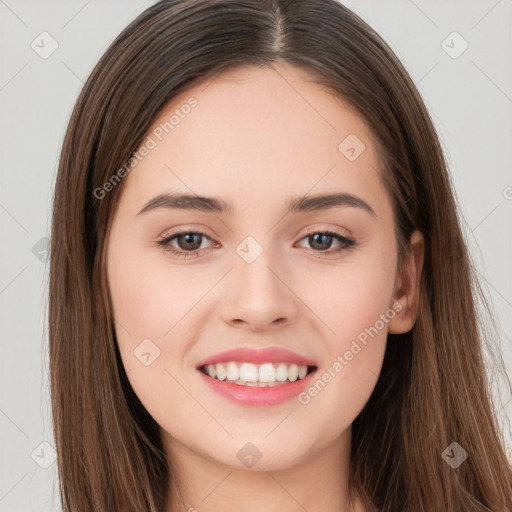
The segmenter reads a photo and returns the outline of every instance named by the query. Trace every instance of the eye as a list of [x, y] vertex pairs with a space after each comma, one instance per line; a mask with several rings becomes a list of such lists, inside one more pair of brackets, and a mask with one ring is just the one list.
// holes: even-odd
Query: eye
[[[314, 252], [318, 252], [330, 254], [340, 252], [348, 249], [356, 245], [355, 240], [335, 232], [329, 231], [325, 232], [319, 231], [306, 235], [302, 240], [306, 239], [313, 249], [320, 249]], [[330, 249], [333, 239], [338, 241], [340, 245], [334, 249]]]
[[[211, 240], [211, 238], [202, 231], [182, 231], [166, 236], [156, 243], [166, 251], [176, 256], [186, 258], [197, 257], [200, 251], [204, 249], [201, 239], [205, 238]], [[338, 253], [344, 250], [348, 250], [357, 244], [353, 239], [332, 231], [316, 231], [305, 236], [301, 240], [307, 240], [314, 252], [320, 257], [334, 253]], [[340, 245], [332, 250], [331, 247], [333, 240], [337, 240]], [[173, 241], [177, 243], [178, 247], [172, 245]]]
[[[172, 234], [158, 241], [158, 245], [162, 247], [166, 252], [170, 252], [171, 254], [186, 258], [194, 257], [198, 256], [198, 251], [204, 248], [201, 247], [201, 238], [209, 238], [206, 234], [200, 231], [184, 231]], [[178, 249], [170, 243], [175, 241], [178, 243]]]

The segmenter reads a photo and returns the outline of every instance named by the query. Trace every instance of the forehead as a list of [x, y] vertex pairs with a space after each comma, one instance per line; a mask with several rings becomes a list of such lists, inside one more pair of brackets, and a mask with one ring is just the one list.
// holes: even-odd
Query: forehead
[[151, 139], [153, 147], [128, 176], [125, 190], [126, 200], [140, 204], [151, 196], [168, 190], [223, 197], [238, 209], [247, 204], [249, 197], [267, 201], [280, 198], [342, 189], [375, 197], [384, 194], [378, 174], [377, 155], [371, 132], [362, 119], [350, 105], [313, 82], [313, 78], [305, 71], [287, 64], [275, 64], [271, 67], [249, 67], [239, 68], [192, 87], [181, 93], [165, 106], [153, 122], [144, 141]]

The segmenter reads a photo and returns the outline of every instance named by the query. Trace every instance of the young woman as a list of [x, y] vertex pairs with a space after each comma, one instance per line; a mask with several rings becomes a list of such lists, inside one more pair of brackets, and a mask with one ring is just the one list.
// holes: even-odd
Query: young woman
[[50, 278], [50, 352], [53, 415], [63, 511], [259, 511], [505, 512], [512, 509], [512, 471], [495, 418], [483, 358], [483, 336], [476, 306], [480, 291], [464, 241], [447, 168], [434, 127], [417, 89], [392, 51], [367, 24], [335, 0], [176, 0], [159, 2], [142, 13], [114, 41], [91, 74], [75, 106], [64, 141], [55, 191]]

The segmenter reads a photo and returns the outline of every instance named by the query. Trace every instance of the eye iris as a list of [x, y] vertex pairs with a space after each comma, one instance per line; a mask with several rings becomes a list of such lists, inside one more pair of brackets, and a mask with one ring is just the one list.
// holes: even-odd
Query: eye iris
[[[186, 234], [177, 236], [178, 244], [182, 250], [183, 249], [196, 250], [200, 248], [201, 244], [201, 239], [202, 235], [200, 234], [192, 233], [188, 233]], [[193, 246], [192, 247], [188, 246], [183, 247], [183, 246], [180, 242], [181, 239], [185, 239], [187, 245], [188, 244], [192, 244]]]
[[[318, 249], [327, 249], [330, 247], [332, 240], [332, 235], [324, 234], [315, 234], [310, 236], [309, 237], [311, 247]], [[318, 242], [319, 239], [321, 239], [325, 242], [326, 237], [328, 240], [327, 247], [323, 244]]]

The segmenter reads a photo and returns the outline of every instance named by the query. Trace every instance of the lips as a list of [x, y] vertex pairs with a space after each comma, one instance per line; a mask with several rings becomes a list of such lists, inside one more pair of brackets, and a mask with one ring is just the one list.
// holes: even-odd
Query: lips
[[318, 366], [315, 362], [291, 351], [287, 349], [275, 347], [276, 348], [254, 349], [241, 347], [219, 353], [212, 356], [199, 362], [196, 367], [198, 369], [206, 365], [226, 362], [230, 361], [239, 362], [247, 362], [256, 364], [260, 364], [269, 362], [274, 363], [286, 362], [290, 363], [294, 363], [300, 366], [304, 365], [309, 366]]
[[[227, 399], [240, 405], [261, 406], [267, 406], [276, 405], [291, 399], [303, 391], [312, 381], [318, 367], [314, 361], [287, 349], [276, 347], [271, 347], [263, 349], [253, 349], [245, 347], [241, 347], [216, 354], [199, 362], [197, 368], [201, 380], [213, 391]], [[303, 379], [298, 379], [293, 382], [281, 382], [271, 387], [252, 387], [250, 383], [243, 384], [220, 380], [211, 377], [204, 371], [207, 365], [213, 365], [226, 362], [243, 363], [252, 363], [257, 366], [266, 363], [286, 363], [295, 364], [300, 367], [307, 366], [309, 372]]]

